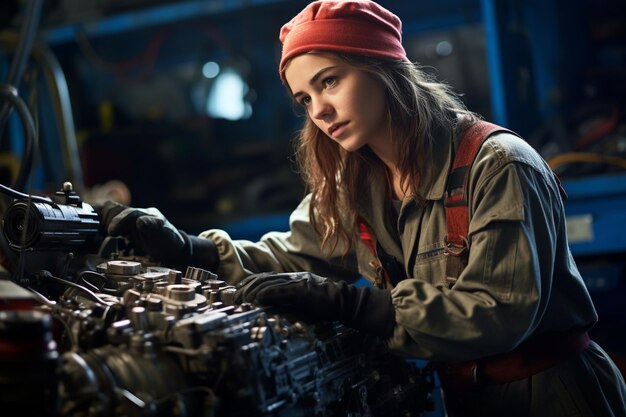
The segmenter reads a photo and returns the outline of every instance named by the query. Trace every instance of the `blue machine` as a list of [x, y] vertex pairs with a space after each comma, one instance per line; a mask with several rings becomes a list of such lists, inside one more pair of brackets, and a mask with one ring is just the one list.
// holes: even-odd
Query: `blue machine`
[[569, 241], [573, 256], [583, 256], [603, 254], [614, 254], [626, 251], [626, 236], [625, 232], [626, 220], [626, 173], [609, 174], [564, 181], [563, 185], [569, 197], [565, 203]]
[[616, 315], [626, 293], [625, 284], [621, 280], [626, 262], [623, 255], [626, 251], [626, 172], [617, 174], [607, 174], [564, 181], [563, 185], [569, 197], [565, 203], [568, 233], [571, 251], [576, 259], [586, 284], [595, 300], [600, 313], [607, 315]]

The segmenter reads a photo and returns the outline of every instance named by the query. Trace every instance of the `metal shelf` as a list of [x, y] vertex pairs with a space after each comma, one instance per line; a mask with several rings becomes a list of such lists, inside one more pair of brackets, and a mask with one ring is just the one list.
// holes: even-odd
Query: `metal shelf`
[[195, 18], [240, 10], [240, 9], [277, 3], [286, 2], [286, 0], [206, 0], [202, 1], [188, 1], [152, 6], [133, 11], [129, 11], [111, 16], [95, 18], [91, 21], [68, 24], [44, 30], [43, 37], [48, 45], [53, 45], [75, 41], [77, 34], [81, 33], [91, 36], [106, 36], [158, 25], [169, 24]]

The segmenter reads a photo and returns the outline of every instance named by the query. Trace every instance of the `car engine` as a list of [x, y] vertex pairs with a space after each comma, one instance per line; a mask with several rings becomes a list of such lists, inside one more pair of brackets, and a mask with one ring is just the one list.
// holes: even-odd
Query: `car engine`
[[3, 215], [3, 250], [8, 251], [14, 267], [6, 280], [0, 280], [0, 402], [3, 416], [61, 416], [84, 417], [127, 416], [363, 416], [417, 416], [432, 408], [433, 375], [413, 362], [388, 353], [382, 341], [335, 322], [308, 323], [252, 305], [234, 303], [235, 288], [210, 271], [189, 266], [184, 273], [136, 255], [122, 237], [99, 237], [97, 213], [67, 186], [52, 198], [16, 196]]

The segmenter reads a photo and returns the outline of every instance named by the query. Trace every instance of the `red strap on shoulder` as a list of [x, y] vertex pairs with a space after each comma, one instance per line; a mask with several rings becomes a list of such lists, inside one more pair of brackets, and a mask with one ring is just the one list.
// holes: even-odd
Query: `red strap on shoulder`
[[[447, 232], [446, 239], [446, 252], [449, 256], [446, 267], [446, 278], [452, 286], [465, 265], [461, 255], [465, 254], [468, 248], [467, 239], [469, 228], [469, 215], [467, 193], [470, 169], [479, 150], [485, 140], [494, 133], [499, 131], [514, 133], [497, 125], [483, 121], [479, 121], [463, 132], [449, 175], [444, 200], [444, 204], [446, 215]], [[376, 238], [364, 220], [360, 218], [358, 222], [360, 239], [367, 247], [373, 258], [373, 264], [386, 283], [390, 282], [388, 275], [382, 266], [378, 257], [376, 247]], [[377, 279], [377, 285], [381, 285], [382, 281], [380, 275]]]
[[376, 238], [368, 225], [363, 218], [359, 217], [358, 222], [360, 240], [366, 245], [372, 256], [372, 260], [370, 264], [376, 271], [377, 276], [375, 278], [375, 285], [380, 288], [385, 288], [385, 284], [390, 288], [391, 284], [391, 280], [387, 272], [383, 266], [378, 255]]
[[372, 256], [376, 256], [376, 251], [375, 246], [374, 237], [367, 225], [362, 219], [359, 219], [359, 232], [361, 241], [366, 245], [372, 255]]
[[485, 121], [479, 121], [463, 132], [456, 152], [451, 171], [448, 177], [448, 183], [444, 200], [444, 204], [446, 213], [448, 254], [454, 256], [460, 256], [467, 248], [467, 238], [469, 227], [469, 218], [467, 192], [469, 177], [469, 172], [479, 150], [486, 139], [493, 134], [500, 131], [512, 132], [502, 127]]

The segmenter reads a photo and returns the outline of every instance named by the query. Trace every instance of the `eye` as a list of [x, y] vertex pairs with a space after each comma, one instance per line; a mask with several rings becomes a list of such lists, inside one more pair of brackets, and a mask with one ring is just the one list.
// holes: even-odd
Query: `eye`
[[306, 96], [302, 98], [297, 102], [304, 107], [308, 106], [309, 103], [310, 105], [311, 99], [311, 98], [307, 96]]
[[322, 84], [323, 84], [325, 88], [330, 88], [336, 85], [338, 81], [338, 78], [335, 76], [330, 76], [328, 77], [327, 77], [322, 80]]

